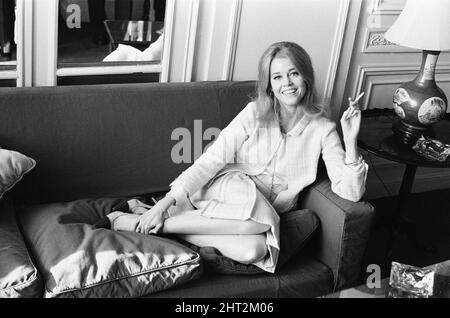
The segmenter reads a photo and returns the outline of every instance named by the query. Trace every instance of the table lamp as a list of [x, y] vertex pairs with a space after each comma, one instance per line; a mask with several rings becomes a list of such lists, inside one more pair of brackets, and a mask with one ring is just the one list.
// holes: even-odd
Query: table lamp
[[393, 106], [399, 120], [394, 123], [393, 131], [403, 144], [413, 145], [421, 135], [432, 135], [431, 126], [441, 120], [445, 115], [447, 107], [447, 99], [444, 93], [437, 85], [435, 81], [435, 69], [440, 51], [450, 50], [450, 0], [408, 0], [402, 12], [394, 23], [385, 34], [385, 39], [399, 45], [423, 50], [421, 69], [414, 80], [402, 84], [395, 92], [393, 98]]

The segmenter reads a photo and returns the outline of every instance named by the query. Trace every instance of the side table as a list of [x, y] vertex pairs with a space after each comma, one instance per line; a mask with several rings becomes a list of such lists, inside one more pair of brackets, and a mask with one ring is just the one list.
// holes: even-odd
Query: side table
[[[434, 161], [423, 157], [417, 154], [414, 150], [398, 141], [392, 130], [392, 125], [398, 118], [392, 109], [374, 109], [362, 111], [361, 127], [358, 142], [359, 147], [379, 157], [406, 165], [398, 195], [398, 201], [397, 214], [395, 217], [396, 224], [394, 224], [394, 244], [396, 235], [401, 234], [406, 234], [419, 249], [426, 250], [433, 249], [424, 246], [417, 236], [417, 232], [414, 229], [415, 225], [409, 220], [405, 205], [411, 193], [417, 167], [442, 168], [450, 168], [450, 155], [445, 162]], [[450, 114], [447, 114], [444, 119], [434, 125], [431, 131], [432, 137], [450, 145]]]

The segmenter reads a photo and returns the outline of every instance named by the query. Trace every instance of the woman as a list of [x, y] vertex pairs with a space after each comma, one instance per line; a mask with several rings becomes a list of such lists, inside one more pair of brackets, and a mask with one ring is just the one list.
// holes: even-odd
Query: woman
[[260, 58], [256, 99], [248, 104], [219, 135], [217, 139], [198, 160], [171, 183], [171, 189], [166, 196], [141, 216], [119, 213], [110, 216], [114, 228], [120, 229], [120, 216], [123, 224], [144, 234], [172, 233], [195, 245], [215, 247], [225, 256], [244, 264], [253, 264], [268, 272], [275, 272], [279, 251], [279, 214], [296, 209], [298, 194], [315, 180], [319, 158], [322, 154], [331, 182], [333, 191], [342, 197], [357, 202], [365, 192], [365, 181], [368, 169], [358, 152], [356, 143], [361, 119], [360, 111], [352, 104], [344, 113], [341, 120], [346, 152], [342, 148], [335, 124], [324, 116], [325, 108], [315, 103], [314, 72], [310, 58], [305, 50], [295, 43], [279, 42], [270, 46]]

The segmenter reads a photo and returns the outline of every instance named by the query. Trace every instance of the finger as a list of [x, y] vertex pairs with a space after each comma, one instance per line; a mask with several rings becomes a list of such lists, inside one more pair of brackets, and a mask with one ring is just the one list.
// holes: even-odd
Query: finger
[[349, 107], [347, 110], [345, 119], [347, 120], [351, 118], [352, 111], [352, 107]]
[[340, 118], [345, 119], [347, 118], [348, 111], [349, 113], [349, 108], [348, 108], [342, 113], [342, 117]]
[[349, 112], [349, 118], [352, 118], [355, 114], [355, 110], [352, 106]]
[[161, 231], [162, 227], [162, 224], [160, 224], [156, 225], [150, 232], [149, 230], [149, 234], [157, 234]]
[[351, 117], [354, 117], [356, 119], [360, 119], [361, 115], [361, 111], [357, 109], [355, 109], [352, 113]]

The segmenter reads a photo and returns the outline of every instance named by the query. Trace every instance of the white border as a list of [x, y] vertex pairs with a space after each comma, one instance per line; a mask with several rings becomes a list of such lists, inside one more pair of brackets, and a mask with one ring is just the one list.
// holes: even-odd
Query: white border
[[335, 33], [333, 43], [331, 55], [323, 94], [323, 101], [327, 103], [331, 101], [333, 90], [335, 83], [340, 57], [342, 47], [344, 39], [346, 23], [349, 12], [350, 0], [341, 0], [339, 10]]
[[59, 2], [58, 0], [52, 0], [49, 5], [50, 17], [55, 17], [52, 19], [48, 19], [48, 36], [50, 40], [48, 53], [49, 55], [47, 61], [49, 62], [47, 65], [48, 69], [47, 70], [50, 78], [48, 84], [50, 86], [57, 86], [57, 78], [56, 74], [57, 70], [57, 60], [58, 54], [57, 56], [58, 44], [58, 20], [59, 14], [58, 10]]
[[160, 82], [168, 82], [169, 80], [170, 69], [172, 54], [171, 56], [172, 49], [173, 33], [173, 29], [175, 18], [175, 0], [166, 0], [166, 11], [164, 21], [164, 30], [163, 49], [161, 61], [161, 67]]
[[234, 0], [232, 6], [229, 22], [229, 26], [227, 36], [223, 68], [222, 77], [223, 80], [232, 80], [234, 71], [235, 61], [236, 52], [239, 32], [239, 27], [241, 18], [242, 6], [242, 0]]
[[132, 65], [104, 66], [82, 67], [72, 67], [59, 68], [55, 74], [59, 77], [71, 76], [88, 75], [104, 75], [123, 74], [146, 73], [160, 73], [162, 69], [160, 64], [150, 65]]
[[16, 70], [3, 70], [5, 71], [0, 71], [0, 79], [16, 79], [18, 78]]
[[187, 26], [187, 31], [184, 53], [182, 79], [185, 82], [190, 82], [192, 79], [192, 75], [193, 65], [195, 50], [196, 34], [198, 21], [199, 7], [199, 0], [191, 0], [188, 14], [189, 18]]
[[32, 86], [33, 76], [33, 9], [33, 1], [29, 1], [21, 0], [24, 2], [23, 15], [23, 44], [23, 50], [22, 54], [23, 58], [22, 81], [23, 86], [29, 87]]

